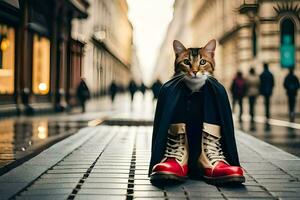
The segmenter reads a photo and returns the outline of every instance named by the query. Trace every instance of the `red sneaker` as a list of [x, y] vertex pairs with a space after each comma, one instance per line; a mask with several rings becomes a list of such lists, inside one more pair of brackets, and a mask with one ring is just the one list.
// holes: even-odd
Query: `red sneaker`
[[154, 184], [164, 184], [170, 182], [181, 182], [186, 180], [188, 171], [188, 146], [186, 134], [185, 123], [180, 123], [178, 124], [172, 124], [168, 131], [168, 139], [164, 157], [161, 162], [157, 164], [153, 167], [152, 172], [150, 176], [150, 181]]
[[238, 166], [232, 166], [226, 161], [219, 141], [221, 137], [220, 132], [220, 127], [216, 125], [204, 123], [204, 127], [202, 137], [202, 149], [201, 154], [198, 161], [200, 167], [203, 169], [204, 173], [203, 178], [208, 182], [212, 184], [241, 183], [245, 182], [245, 178], [243, 174], [243, 169]]

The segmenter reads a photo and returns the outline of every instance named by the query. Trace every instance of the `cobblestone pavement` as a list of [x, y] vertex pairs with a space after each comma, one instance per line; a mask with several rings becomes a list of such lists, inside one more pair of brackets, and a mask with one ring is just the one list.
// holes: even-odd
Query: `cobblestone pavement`
[[76, 134], [54, 145], [31, 160], [0, 177], [0, 199], [107, 199], [225, 199], [300, 199], [300, 159], [277, 148], [237, 130], [237, 139], [241, 162], [246, 172], [246, 183], [238, 187], [217, 187], [198, 180], [189, 180], [183, 184], [161, 189], [151, 185], [147, 176], [151, 145], [151, 126], [135, 126], [99, 125], [101, 126], [84, 128]]

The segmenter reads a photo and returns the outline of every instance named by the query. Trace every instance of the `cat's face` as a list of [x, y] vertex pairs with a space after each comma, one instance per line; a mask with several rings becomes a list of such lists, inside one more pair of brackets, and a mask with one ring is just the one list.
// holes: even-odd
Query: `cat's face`
[[204, 75], [212, 75], [214, 70], [215, 65], [214, 58], [214, 53], [216, 46], [216, 40], [210, 40], [204, 47], [200, 48], [185, 48], [183, 44], [180, 42], [176, 40], [174, 40], [173, 45], [174, 51], [176, 55], [175, 64], [175, 74], [182, 73], [186, 74], [187, 78], [194, 79], [201, 78], [203, 74]]

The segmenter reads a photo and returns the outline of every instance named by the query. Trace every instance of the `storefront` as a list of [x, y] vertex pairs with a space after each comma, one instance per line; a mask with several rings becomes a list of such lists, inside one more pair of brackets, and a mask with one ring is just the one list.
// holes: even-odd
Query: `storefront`
[[74, 96], [74, 88], [80, 78], [81, 68], [81, 60], [84, 44], [71, 38], [71, 22], [73, 18], [87, 18], [87, 9], [89, 5], [86, 0], [69, 0], [65, 1], [53, 0], [46, 1], [34, 0], [21, 1], [15, 0], [4, 0], [0, 2], [0, 117], [8, 114], [25, 113], [35, 113], [41, 111], [48, 111], [61, 110], [69, 104], [70, 96]]

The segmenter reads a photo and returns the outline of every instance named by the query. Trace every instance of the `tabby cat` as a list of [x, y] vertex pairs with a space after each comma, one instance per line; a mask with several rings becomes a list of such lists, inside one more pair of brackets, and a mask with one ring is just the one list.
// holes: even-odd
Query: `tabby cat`
[[198, 90], [204, 85], [207, 78], [213, 75], [214, 69], [215, 68], [214, 53], [216, 46], [216, 40], [212, 39], [204, 47], [200, 48], [190, 48], [186, 49], [182, 43], [177, 40], [174, 40], [173, 45], [174, 51], [176, 56], [175, 61], [175, 75], [184, 74], [184, 78], [183, 79], [185, 83], [193, 92]]

